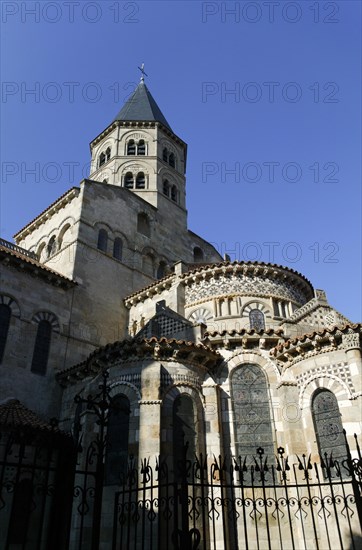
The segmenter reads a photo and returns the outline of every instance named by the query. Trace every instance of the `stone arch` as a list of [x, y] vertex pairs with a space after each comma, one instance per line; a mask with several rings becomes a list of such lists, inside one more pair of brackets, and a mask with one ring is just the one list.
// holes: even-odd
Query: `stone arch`
[[71, 222], [70, 224], [69, 222], [64, 224], [58, 235], [57, 242], [57, 250], [61, 250], [60, 249], [62, 246], [64, 238], [64, 236], [71, 227]]
[[[127, 172], [131, 172], [135, 177], [139, 171], [144, 172], [145, 176], [148, 178], [150, 174], [151, 168], [147, 163], [147, 162], [143, 160], [139, 160], [139, 157], [137, 157], [137, 160], [131, 160], [119, 166], [116, 172], [118, 174], [120, 173], [121, 178], [122, 182], [124, 177]], [[148, 157], [141, 157], [142, 159]]]
[[[247, 360], [244, 354], [239, 351], [235, 352], [231, 357], [229, 357], [221, 367], [222, 371], [221, 371], [220, 375], [226, 375], [226, 377], [231, 375], [233, 370], [242, 364], [247, 362], [256, 364], [262, 368], [266, 373], [269, 385], [278, 386], [276, 385], [280, 382], [281, 376], [277, 366], [268, 358], [263, 355], [260, 351], [255, 350], [247, 353]], [[224, 372], [224, 369], [227, 369], [227, 372]]]
[[54, 313], [47, 311], [40, 311], [33, 315], [32, 319], [32, 323], [38, 324], [41, 321], [46, 321], [50, 323], [53, 332], [59, 333], [60, 331], [60, 327], [58, 319]]
[[94, 148], [94, 154], [98, 156], [100, 152], [106, 149], [108, 148], [106, 147], [111, 147], [111, 150], [114, 145], [115, 145], [116, 141], [116, 138], [114, 137], [109, 137], [104, 141], [102, 141], [99, 145]]
[[306, 380], [300, 390], [299, 399], [299, 406], [301, 410], [305, 409], [309, 409], [311, 402], [313, 393], [319, 389], [326, 389], [332, 391], [339, 399], [337, 400], [348, 400], [353, 398], [351, 391], [346, 383], [335, 375], [327, 373], [317, 374], [313, 375]]
[[251, 310], [255, 309], [259, 309], [264, 315], [266, 317], [271, 317], [271, 314], [269, 309], [265, 304], [264, 302], [258, 300], [252, 299], [254, 300], [249, 300], [249, 301], [242, 305], [241, 314], [242, 317], [248, 317]]
[[194, 386], [184, 382], [174, 384], [168, 388], [163, 396], [161, 408], [161, 447], [163, 456], [172, 456], [173, 452], [173, 442], [172, 421], [174, 410], [174, 405], [176, 400], [179, 396], [184, 395], [192, 399], [194, 409], [194, 418], [195, 428], [197, 435], [197, 439], [195, 445], [196, 455], [201, 452], [205, 453], [205, 432], [204, 409], [203, 397], [200, 391]]
[[96, 221], [93, 225], [93, 227], [97, 230], [101, 229], [101, 228], [106, 230], [110, 235], [112, 234], [113, 236], [113, 230], [111, 226], [107, 223], [103, 221]]
[[133, 384], [126, 381], [121, 380], [117, 381], [113, 381], [109, 383], [110, 390], [109, 393], [112, 398], [117, 394], [122, 393], [127, 396], [132, 404], [138, 405], [138, 401], [141, 400], [141, 394], [137, 387]]
[[0, 304], [6, 305], [6, 306], [10, 307], [12, 316], [19, 318], [21, 317], [21, 313], [20, 308], [17, 301], [12, 296], [5, 294], [0, 294]]

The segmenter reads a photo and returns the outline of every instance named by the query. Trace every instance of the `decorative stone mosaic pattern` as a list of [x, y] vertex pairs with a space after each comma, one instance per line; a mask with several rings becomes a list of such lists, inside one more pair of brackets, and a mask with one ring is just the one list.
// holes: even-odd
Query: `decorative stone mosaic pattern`
[[293, 286], [290, 282], [259, 277], [258, 278], [240, 273], [236, 273], [228, 277], [221, 276], [217, 279], [204, 280], [195, 282], [190, 286], [186, 286], [186, 302], [189, 303], [205, 298], [216, 296], [231, 294], [241, 294], [255, 296], [259, 296], [272, 295], [296, 302], [301, 305], [306, 302], [306, 297], [297, 287]]
[[350, 370], [347, 364], [342, 362], [332, 365], [326, 365], [311, 369], [300, 374], [296, 376], [297, 383], [298, 387], [302, 387], [310, 378], [316, 376], [316, 375], [321, 377], [325, 375], [332, 374], [336, 376], [346, 384], [353, 393], [354, 391], [354, 387], [352, 382]]

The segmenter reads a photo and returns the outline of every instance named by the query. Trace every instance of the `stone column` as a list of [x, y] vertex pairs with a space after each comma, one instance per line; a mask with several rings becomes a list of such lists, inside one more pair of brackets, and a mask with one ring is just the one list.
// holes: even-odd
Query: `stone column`
[[155, 458], [160, 454], [160, 435], [161, 413], [160, 386], [160, 364], [157, 362], [142, 366], [141, 377], [141, 388], [142, 398], [139, 402], [140, 407], [139, 430], [139, 459], [150, 458], [153, 466]]

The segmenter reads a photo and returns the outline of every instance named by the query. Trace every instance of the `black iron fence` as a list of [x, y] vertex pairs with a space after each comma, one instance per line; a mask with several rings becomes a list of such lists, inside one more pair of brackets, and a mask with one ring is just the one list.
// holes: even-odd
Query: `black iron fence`
[[268, 465], [263, 456], [263, 449], [258, 449], [254, 463], [248, 465], [245, 459], [215, 458], [211, 461], [201, 455], [192, 463], [186, 460], [178, 461], [178, 472], [173, 471], [174, 466], [164, 461], [157, 461], [153, 467], [148, 460], [143, 462], [139, 470], [136, 464], [131, 464], [124, 482], [115, 497], [112, 550], [156, 550], [160, 549], [187, 550], [257, 549], [262, 550], [357, 550], [361, 548], [362, 506], [362, 456], [356, 439], [356, 453], [353, 459], [347, 443], [347, 459], [338, 462], [325, 455], [318, 464], [305, 455], [294, 460], [285, 456], [284, 449], [279, 448], [275, 463]]
[[74, 469], [73, 465], [74, 447], [71, 439], [60, 435], [54, 426], [54, 432], [37, 430], [22, 427], [0, 431], [0, 550], [41, 549], [63, 550], [68, 547], [68, 540], [72, 498]]
[[[106, 485], [104, 466], [107, 448], [107, 427], [111, 411], [118, 405], [112, 401], [107, 383], [108, 373], [104, 370], [98, 394], [84, 398], [76, 396], [78, 410], [83, 410], [85, 423], [81, 432], [78, 412], [72, 438], [53, 426], [39, 424], [35, 430], [24, 426], [9, 426], [0, 431], [0, 550], [295, 550], [360, 550], [362, 519], [362, 458], [356, 435], [352, 452], [345, 435], [345, 458], [337, 461], [326, 455], [314, 464], [307, 455], [287, 457], [282, 447], [278, 448], [276, 458], [265, 457], [263, 448], [257, 449], [254, 457], [207, 457], [200, 455], [192, 461], [186, 445], [183, 455], [170, 460], [161, 456], [156, 461], [130, 459], [126, 471], [122, 465], [111, 484]], [[113, 483], [118, 475], [119, 483]]]

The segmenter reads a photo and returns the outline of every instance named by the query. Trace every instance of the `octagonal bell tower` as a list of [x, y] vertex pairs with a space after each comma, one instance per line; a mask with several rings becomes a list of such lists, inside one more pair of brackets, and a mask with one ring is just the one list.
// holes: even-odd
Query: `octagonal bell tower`
[[187, 146], [173, 131], [147, 87], [142, 76], [141, 80], [136, 89], [109, 126], [90, 143], [92, 159], [91, 164], [90, 179], [125, 188], [141, 197], [158, 209], [166, 210], [173, 216], [184, 217], [186, 228], [185, 183], [185, 178]]

